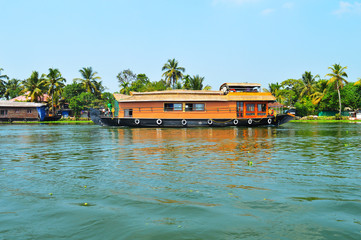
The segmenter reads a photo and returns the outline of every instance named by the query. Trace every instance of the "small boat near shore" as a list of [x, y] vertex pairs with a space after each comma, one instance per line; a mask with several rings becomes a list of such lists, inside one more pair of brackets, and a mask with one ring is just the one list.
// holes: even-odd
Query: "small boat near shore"
[[97, 109], [91, 109], [90, 116], [94, 123], [103, 126], [149, 127], [216, 127], [239, 126], [278, 126], [292, 120], [294, 116], [290, 114], [276, 114], [273, 109], [269, 108], [269, 104], [275, 102], [276, 98], [270, 93], [260, 91], [261, 85], [256, 83], [223, 83], [218, 91], [194, 90], [172, 90], [149, 92], [133, 92], [129, 95], [118, 94], [114, 94], [116, 101], [112, 109], [114, 113], [110, 115], [105, 115]]

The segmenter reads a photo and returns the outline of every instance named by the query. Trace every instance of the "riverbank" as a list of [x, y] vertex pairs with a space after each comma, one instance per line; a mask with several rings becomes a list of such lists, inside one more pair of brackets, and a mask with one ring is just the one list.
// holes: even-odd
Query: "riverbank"
[[301, 120], [292, 120], [289, 122], [296, 123], [361, 123], [361, 120], [335, 120], [327, 119], [329, 120], [323, 119], [305, 119]]
[[24, 121], [6, 122], [0, 122], [0, 124], [95, 124], [90, 120], [59, 120], [57, 121]]

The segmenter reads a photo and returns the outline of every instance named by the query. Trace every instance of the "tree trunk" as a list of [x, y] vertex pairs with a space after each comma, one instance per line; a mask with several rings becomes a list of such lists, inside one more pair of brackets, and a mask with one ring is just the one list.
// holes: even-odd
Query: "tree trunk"
[[336, 82], [338, 92], [339, 102], [339, 112], [341, 118], [341, 100], [339, 86], [338, 82]]
[[52, 90], [52, 97], [51, 95], [52, 101], [52, 116], [54, 116], [54, 99], [53, 98], [54, 94]]

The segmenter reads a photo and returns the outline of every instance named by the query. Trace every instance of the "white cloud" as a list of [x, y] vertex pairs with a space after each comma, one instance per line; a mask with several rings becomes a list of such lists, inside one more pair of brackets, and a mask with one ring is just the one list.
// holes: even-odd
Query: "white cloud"
[[265, 9], [262, 11], [261, 12], [262, 15], [269, 15], [274, 12], [275, 12], [275, 9], [269, 8], [267, 9]]
[[292, 9], [294, 7], [294, 3], [292, 2], [287, 2], [282, 5], [282, 7], [286, 9]]
[[339, 8], [333, 12], [333, 14], [338, 15], [340, 15], [352, 13], [361, 14], [361, 2], [356, 2], [352, 3], [344, 1], [340, 1]]
[[215, 5], [221, 3], [229, 3], [239, 5], [246, 3], [252, 3], [260, 1], [258, 0], [213, 0], [213, 4]]

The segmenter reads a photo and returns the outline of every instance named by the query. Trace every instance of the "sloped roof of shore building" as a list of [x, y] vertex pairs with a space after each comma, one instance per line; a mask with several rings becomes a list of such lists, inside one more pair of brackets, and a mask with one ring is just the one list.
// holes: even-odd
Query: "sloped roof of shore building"
[[[11, 99], [8, 101], [17, 102], [23, 102], [30, 101], [31, 98], [28, 96], [29, 92], [26, 92], [26, 93], [17, 97]], [[40, 98], [40, 102], [47, 102], [49, 99], [49, 95], [47, 94], [43, 94]]]
[[46, 104], [42, 103], [26, 102], [21, 102], [5, 101], [0, 101], [0, 107], [39, 107], [46, 106]]
[[275, 97], [269, 93], [257, 92], [258, 93], [248, 92], [244, 92], [230, 93], [226, 95], [221, 91], [197, 90], [168, 90], [164, 91], [144, 92], [131, 92], [131, 95], [118, 94], [114, 94], [115, 99], [119, 102], [145, 102], [168, 101], [173, 101], [177, 102], [182, 101], [276, 101]]

